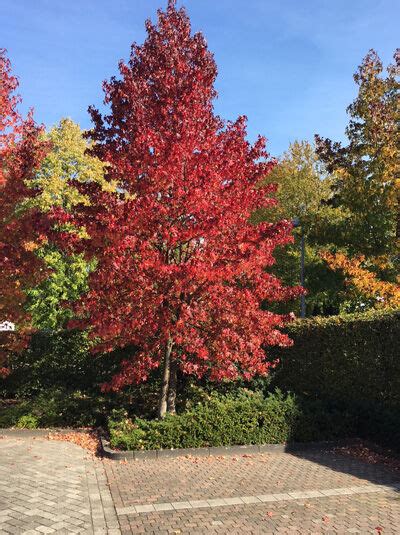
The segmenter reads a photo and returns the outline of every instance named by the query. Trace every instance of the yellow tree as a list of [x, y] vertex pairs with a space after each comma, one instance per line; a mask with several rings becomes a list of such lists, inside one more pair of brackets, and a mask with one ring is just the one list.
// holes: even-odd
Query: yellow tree
[[[345, 145], [316, 136], [318, 154], [330, 172], [335, 174], [333, 203], [342, 209], [344, 216], [337, 233], [336, 244], [340, 252], [335, 255], [324, 255], [331, 268], [340, 272], [346, 277], [348, 296], [354, 296], [354, 288], [371, 306], [384, 306], [396, 299], [399, 289], [398, 280], [400, 233], [400, 105], [400, 85], [398, 78], [400, 71], [400, 48], [394, 55], [395, 63], [389, 66], [385, 76], [381, 60], [373, 49], [369, 51], [353, 77], [359, 89], [357, 97], [347, 109], [350, 119], [346, 132], [349, 144]], [[355, 298], [354, 306], [358, 306]]]
[[278, 202], [273, 211], [278, 218], [292, 219], [297, 217], [302, 219], [301, 223], [308, 228], [313, 222], [316, 216], [324, 207], [324, 203], [329, 199], [331, 192], [330, 188], [331, 184], [329, 177], [319, 161], [314, 148], [308, 141], [296, 141], [290, 144], [289, 148], [278, 161], [276, 165], [262, 183], [263, 186], [269, 184], [276, 184], [277, 188], [275, 196]]
[[34, 179], [29, 182], [30, 187], [40, 189], [40, 194], [34, 198], [32, 202], [43, 211], [47, 211], [56, 206], [62, 206], [65, 210], [70, 211], [79, 203], [88, 204], [88, 199], [74, 187], [71, 187], [74, 181], [81, 182], [97, 182], [106, 190], [111, 191], [115, 189], [115, 184], [106, 181], [104, 177], [106, 165], [88, 152], [91, 146], [85, 138], [80, 126], [68, 118], [64, 118], [44, 136], [52, 148], [42, 164]]
[[[97, 158], [87, 153], [91, 146], [80, 127], [70, 119], [66, 118], [44, 135], [45, 139], [50, 143], [51, 149], [34, 178], [29, 181], [29, 187], [39, 190], [37, 195], [25, 201], [25, 205], [33, 205], [43, 212], [47, 212], [56, 207], [61, 207], [68, 212], [73, 212], [75, 206], [79, 204], [89, 205], [88, 198], [74, 187], [75, 182], [85, 183], [94, 182], [99, 183], [104, 190], [112, 191], [117, 186], [105, 179], [106, 165]], [[95, 264], [86, 262], [81, 254], [68, 255], [50, 243], [36, 251], [36, 255], [43, 260], [48, 269], [49, 274], [46, 280], [28, 290], [28, 306], [34, 325], [39, 328], [55, 329], [63, 326], [72, 315], [70, 309], [64, 305], [75, 300], [85, 291], [89, 272], [93, 269]]]

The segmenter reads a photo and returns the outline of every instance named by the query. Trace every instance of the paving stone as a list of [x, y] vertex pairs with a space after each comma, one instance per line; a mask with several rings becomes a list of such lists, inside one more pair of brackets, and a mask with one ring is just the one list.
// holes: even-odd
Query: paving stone
[[171, 504], [175, 510], [187, 509], [191, 509], [192, 508], [191, 504], [187, 501], [182, 501], [184, 502], [172, 502]]
[[170, 503], [165, 503], [157, 504], [158, 503], [154, 504], [154, 507], [156, 511], [165, 511], [174, 510], [174, 508], [172, 504]]
[[218, 507], [226, 505], [226, 503], [224, 499], [217, 499], [219, 498], [215, 499], [208, 500], [208, 503], [210, 507]]
[[207, 500], [190, 500], [189, 504], [190, 503], [192, 507], [193, 508], [198, 508], [209, 507], [209, 504]]
[[[316, 451], [312, 453], [293, 453], [254, 454], [250, 456], [197, 458], [167, 458], [129, 463], [105, 462], [111, 493], [118, 507], [135, 508], [154, 505], [154, 511], [120, 516], [121, 533], [128, 535], [141, 533], [194, 535], [223, 534], [236, 535], [249, 534], [315, 534], [376, 533], [375, 527], [382, 526], [385, 534], [400, 534], [400, 498], [398, 488], [400, 476], [379, 465], [372, 465], [327, 451]], [[176, 508], [167, 507], [164, 511], [161, 504], [173, 504]], [[178, 504], [191, 504], [190, 509]]]
[[259, 498], [256, 497], [258, 496], [243, 496], [245, 497], [241, 497], [241, 501], [242, 499], [243, 503], [248, 504], [258, 503], [260, 502]]
[[150, 505], [139, 505], [135, 506], [136, 512], [139, 513], [151, 512], [155, 510], [153, 505], [149, 504]]
[[112, 529], [119, 529], [118, 517], [112, 505], [112, 498], [107, 485], [107, 480], [101, 460], [91, 457], [85, 450], [71, 443], [60, 441], [50, 441], [43, 438], [26, 438], [22, 436], [17, 439], [5, 437], [0, 441], [0, 533], [20, 534], [75, 533], [93, 534], [91, 515], [97, 511], [91, 504], [98, 503], [103, 520], [100, 528], [106, 528], [101, 495], [107, 497], [107, 517], [112, 525]]
[[378, 525], [388, 534], [400, 534], [400, 476], [382, 466], [370, 464], [326, 451], [240, 455], [236, 457], [162, 458], [123, 463], [94, 459], [76, 445], [40, 439], [5, 439], [0, 440], [0, 533], [35, 535], [43, 533], [99, 535], [166, 534], [179, 533], [183, 535], [230, 534], [316, 534], [375, 533]]
[[[224, 498], [223, 502], [224, 501], [226, 505], [239, 505], [243, 504], [243, 502], [241, 498], [239, 497], [236, 498]], [[259, 497], [258, 497], [259, 499], [261, 498]]]

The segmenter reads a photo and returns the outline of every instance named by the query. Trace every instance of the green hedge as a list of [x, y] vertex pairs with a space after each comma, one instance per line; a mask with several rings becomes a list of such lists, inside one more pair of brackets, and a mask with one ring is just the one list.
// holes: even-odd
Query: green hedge
[[282, 350], [275, 349], [271, 357], [279, 357], [280, 363], [274, 373], [272, 385], [281, 389], [312, 397], [338, 400], [349, 403], [377, 402], [387, 404], [400, 404], [400, 311], [393, 312], [376, 312], [356, 315], [338, 316], [297, 321], [290, 325], [287, 331], [295, 343], [291, 348]]
[[338, 437], [351, 436], [353, 431], [353, 421], [351, 415], [345, 418], [342, 410], [316, 402], [310, 403], [304, 406], [294, 395], [284, 395], [278, 391], [264, 398], [260, 393], [249, 392], [234, 398], [229, 396], [213, 396], [207, 401], [198, 404], [193, 408], [175, 416], [169, 415], [163, 420], [130, 419], [117, 414], [109, 421], [110, 438], [111, 446], [118, 449], [126, 450], [182, 448], [252, 444], [268, 444], [333, 439]]
[[372, 312], [363, 314], [303, 320], [295, 322], [288, 327], [287, 331], [295, 343], [290, 349], [275, 349], [270, 358], [279, 358], [279, 363], [273, 375], [271, 385], [295, 393], [302, 398], [340, 404], [347, 413], [352, 413], [354, 420], [354, 432], [359, 436], [400, 450], [400, 311]]

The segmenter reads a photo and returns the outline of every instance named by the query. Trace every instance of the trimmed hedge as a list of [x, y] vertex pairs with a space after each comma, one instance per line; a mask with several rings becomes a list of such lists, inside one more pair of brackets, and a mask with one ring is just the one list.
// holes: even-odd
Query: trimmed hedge
[[350, 404], [355, 403], [375, 402], [393, 405], [400, 404], [400, 310], [391, 312], [377, 312], [355, 315], [338, 316], [297, 321], [287, 327], [287, 332], [294, 341], [294, 345], [290, 348], [272, 350], [272, 358], [278, 357], [280, 362], [275, 371], [271, 386], [316, 398], [339, 400]]
[[129, 419], [117, 414], [109, 421], [110, 441], [112, 448], [126, 450], [184, 448], [254, 444], [270, 444], [290, 442], [303, 442], [315, 440], [324, 440], [352, 436], [354, 422], [350, 413], [346, 418], [341, 410], [316, 402], [303, 406], [293, 394], [285, 396], [278, 391], [265, 398], [259, 393], [248, 392], [235, 398], [213, 396], [208, 401], [198, 404], [192, 409], [177, 415], [167, 415], [164, 420]]
[[400, 451], [400, 310], [383, 312], [370, 312], [363, 314], [319, 318], [297, 321], [287, 327], [287, 331], [294, 341], [292, 348], [282, 350], [276, 349], [271, 353], [271, 358], [280, 358], [272, 380], [272, 386], [295, 393], [303, 398], [339, 404], [352, 414], [354, 419], [354, 431], [359, 437], [371, 440]]

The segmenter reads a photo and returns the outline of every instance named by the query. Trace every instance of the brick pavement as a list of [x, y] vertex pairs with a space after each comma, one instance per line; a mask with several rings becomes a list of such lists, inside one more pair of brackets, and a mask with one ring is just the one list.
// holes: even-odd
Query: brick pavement
[[120, 533], [119, 525], [101, 460], [95, 459], [79, 446], [69, 443], [36, 438], [1, 438], [0, 443], [0, 534], [40, 534], [55, 533], [70, 534], [74, 533], [115, 535]]
[[99, 534], [217, 534], [344, 534], [351, 533], [383, 535], [400, 534], [400, 475], [378, 465], [372, 465], [331, 452], [254, 454], [234, 457], [186, 457], [126, 462], [96, 459], [74, 444], [27, 438], [2, 438], [0, 442], [0, 534], [76, 533]]
[[123, 534], [151, 533], [156, 534], [172, 533], [205, 535], [209, 534], [275, 533], [318, 534], [322, 533], [341, 534], [349, 533], [400, 534], [400, 475], [378, 466], [330, 452], [315, 452], [300, 454], [257, 454], [234, 457], [181, 458], [126, 462], [104, 461], [121, 528]]

